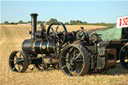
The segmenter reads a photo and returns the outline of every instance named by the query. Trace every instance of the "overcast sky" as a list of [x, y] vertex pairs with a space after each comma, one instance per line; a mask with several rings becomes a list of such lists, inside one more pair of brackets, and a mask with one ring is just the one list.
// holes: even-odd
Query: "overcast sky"
[[93, 0], [89, 1], [85, 0], [74, 0], [76, 1], [70, 0], [61, 0], [63, 1], [55, 0], [20, 0], [16, 1], [8, 0], [2, 0], [1, 3], [1, 11], [0, 22], [8, 21], [11, 22], [16, 22], [20, 20], [26, 21], [30, 21], [31, 20], [30, 13], [38, 13], [39, 15], [38, 20], [47, 21], [51, 18], [55, 18], [60, 21], [63, 22], [69, 21], [72, 20], [80, 20], [89, 22], [93, 23], [100, 22], [107, 22], [116, 23], [117, 17], [122, 16], [128, 16], [128, 1], [126, 0], [125, 1], [119, 0], [118, 1], [112, 0], [108, 1], [104, 0], [100, 1]]

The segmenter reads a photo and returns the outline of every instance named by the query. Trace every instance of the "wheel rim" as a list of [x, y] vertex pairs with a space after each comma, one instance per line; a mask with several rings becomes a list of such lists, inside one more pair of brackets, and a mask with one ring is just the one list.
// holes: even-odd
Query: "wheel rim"
[[11, 53], [9, 60], [9, 64], [12, 71], [17, 72], [24, 72], [27, 68], [28, 64], [27, 63], [29, 62], [26, 63], [25, 55], [21, 52], [19, 51], [15, 51]]
[[121, 52], [120, 61], [123, 67], [127, 69], [128, 69], [128, 46], [127, 46], [123, 48]]
[[71, 47], [73, 46], [69, 47], [64, 51], [63, 50], [62, 56], [60, 60], [60, 66], [62, 67], [60, 67], [64, 73], [68, 74], [70, 76], [77, 76], [82, 75], [84, 67], [85, 67], [85, 60], [84, 62], [85, 59], [80, 49], [79, 49], [75, 47]]

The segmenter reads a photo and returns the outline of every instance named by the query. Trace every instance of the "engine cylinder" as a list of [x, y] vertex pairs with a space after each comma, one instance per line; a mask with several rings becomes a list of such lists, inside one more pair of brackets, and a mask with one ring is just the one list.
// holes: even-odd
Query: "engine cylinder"
[[55, 51], [55, 43], [52, 41], [51, 41], [43, 40], [45, 41], [39, 40], [27, 39], [29, 40], [24, 40], [23, 44], [22, 45], [22, 49], [24, 52], [31, 53], [45, 54], [54, 53]]

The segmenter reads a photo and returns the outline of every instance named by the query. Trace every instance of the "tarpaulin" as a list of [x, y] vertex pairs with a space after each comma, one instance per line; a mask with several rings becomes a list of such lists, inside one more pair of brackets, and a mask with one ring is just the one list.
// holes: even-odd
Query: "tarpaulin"
[[122, 29], [120, 28], [116, 28], [116, 26], [114, 26], [110, 28], [100, 29], [102, 30], [97, 30], [96, 33], [101, 34], [101, 38], [105, 41], [114, 40], [120, 40], [121, 36], [121, 33]]

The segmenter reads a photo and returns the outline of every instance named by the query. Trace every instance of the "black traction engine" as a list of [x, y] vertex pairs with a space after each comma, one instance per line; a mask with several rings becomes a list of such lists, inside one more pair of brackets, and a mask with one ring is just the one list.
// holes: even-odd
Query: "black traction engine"
[[126, 68], [128, 68], [128, 62], [125, 62], [125, 59], [128, 59], [127, 55], [128, 53], [128, 38], [123, 39], [119, 41], [103, 41], [100, 36], [99, 34], [86, 32], [82, 30], [68, 32], [64, 24], [60, 22], [54, 22], [47, 27], [49, 28], [47, 28], [43, 25], [42, 24], [41, 30], [37, 30], [37, 18], [38, 14], [34, 13], [32, 15], [31, 13], [32, 21], [32, 31], [30, 31], [31, 37], [30, 39], [27, 39], [23, 41], [22, 46], [22, 50], [20, 51], [14, 51], [10, 54], [9, 61], [9, 65], [12, 71], [22, 73], [26, 71], [29, 65], [33, 65], [40, 70], [52, 69], [56, 69], [60, 68], [64, 73], [70, 76], [81, 76], [87, 74], [87, 73], [100, 72], [100, 73], [105, 72], [109, 69], [115, 67], [116, 63], [116, 60], [120, 58], [122, 65]]

